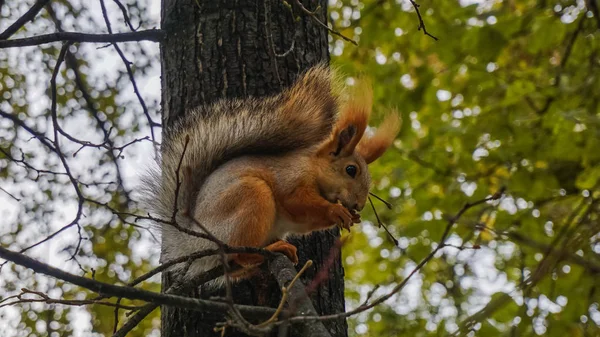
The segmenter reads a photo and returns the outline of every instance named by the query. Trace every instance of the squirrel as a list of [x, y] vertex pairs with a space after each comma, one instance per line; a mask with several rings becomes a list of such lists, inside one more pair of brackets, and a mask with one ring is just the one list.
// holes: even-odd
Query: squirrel
[[[303, 234], [336, 226], [349, 230], [352, 225], [361, 221], [359, 213], [366, 204], [371, 181], [367, 165], [382, 155], [392, 143], [399, 130], [400, 120], [396, 113], [389, 114], [379, 128], [369, 137], [365, 136], [372, 103], [372, 91], [367, 81], [360, 81], [350, 92], [343, 90], [339, 76], [326, 65], [321, 64], [308, 69], [289, 89], [270, 97], [220, 100], [194, 109], [176, 123], [164, 136], [161, 151], [161, 169], [150, 170], [143, 178], [142, 188], [146, 206], [153, 217], [165, 220], [161, 225], [162, 243], [162, 262], [203, 250], [216, 248], [216, 244], [208, 240], [190, 235], [170, 224], [173, 220], [181, 227], [200, 232], [199, 223], [219, 240], [233, 247], [260, 247], [285, 254], [295, 265], [298, 261], [296, 247], [283, 240], [289, 234]], [[196, 260], [186, 273], [195, 275], [221, 264], [218, 255]], [[261, 263], [264, 258], [258, 254], [230, 254], [230, 259], [246, 269]]]

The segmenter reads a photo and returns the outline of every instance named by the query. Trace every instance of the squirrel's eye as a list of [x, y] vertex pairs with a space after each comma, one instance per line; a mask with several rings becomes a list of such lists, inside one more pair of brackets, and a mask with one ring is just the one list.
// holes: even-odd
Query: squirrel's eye
[[348, 165], [346, 168], [346, 173], [353, 178], [356, 176], [357, 171], [357, 167], [353, 165]]

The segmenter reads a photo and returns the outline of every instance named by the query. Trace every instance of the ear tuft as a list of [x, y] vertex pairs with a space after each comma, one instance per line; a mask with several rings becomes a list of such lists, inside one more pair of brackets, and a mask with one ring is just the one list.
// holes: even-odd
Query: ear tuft
[[367, 164], [371, 163], [384, 154], [387, 149], [391, 146], [400, 129], [401, 124], [401, 120], [397, 112], [395, 111], [386, 116], [382, 123], [371, 137], [363, 137], [357, 147], [357, 151], [365, 160]]
[[365, 131], [372, 108], [373, 94], [370, 83], [367, 79], [361, 78], [356, 81], [355, 85], [347, 89], [344, 93], [340, 110], [332, 132], [328, 140], [323, 143], [319, 151], [320, 155], [350, 156], [354, 152]]

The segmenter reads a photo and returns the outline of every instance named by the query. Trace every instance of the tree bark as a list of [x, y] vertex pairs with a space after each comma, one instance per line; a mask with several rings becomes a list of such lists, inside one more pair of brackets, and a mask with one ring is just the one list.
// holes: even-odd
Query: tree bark
[[[329, 61], [328, 32], [298, 8], [295, 1], [273, 0], [162, 0], [162, 27], [166, 32], [165, 42], [161, 45], [163, 132], [169, 132], [169, 126], [191, 108], [224, 97], [228, 98], [269, 95], [280, 91], [291, 84], [300, 72], [321, 61]], [[225, 319], [213, 313], [201, 313], [161, 307], [162, 333], [163, 337], [220, 336], [213, 329], [216, 322], [221, 322]], [[319, 314], [339, 313], [345, 311], [343, 269], [339, 255], [329, 267], [328, 276], [310, 296]], [[314, 233], [309, 236], [291, 240], [298, 248], [301, 267], [309, 258], [315, 262], [314, 266], [302, 278], [306, 285], [322, 267], [331, 252], [335, 240], [340, 233], [336, 230]], [[276, 306], [281, 298], [280, 288], [270, 274], [262, 273], [251, 279], [235, 285], [233, 290], [235, 303]], [[302, 0], [304, 7], [310, 10], [318, 9], [314, 15], [322, 22], [326, 22], [327, 0]], [[336, 337], [347, 336], [346, 320], [328, 321], [324, 324], [331, 334]], [[216, 296], [204, 289], [198, 289], [188, 296], [201, 297]], [[163, 291], [170, 285], [172, 277], [166, 272], [163, 276]], [[288, 336], [302, 336], [298, 329], [291, 328]], [[228, 331], [227, 336], [246, 336], [240, 332]]]

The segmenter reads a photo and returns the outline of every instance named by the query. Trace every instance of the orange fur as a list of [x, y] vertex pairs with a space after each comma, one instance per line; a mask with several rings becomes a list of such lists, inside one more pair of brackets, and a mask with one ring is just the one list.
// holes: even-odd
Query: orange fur
[[[336, 225], [349, 229], [352, 224], [360, 222], [360, 215], [349, 210], [352, 205], [336, 203], [329, 196], [327, 200], [322, 192], [329, 189], [351, 191], [356, 191], [356, 186], [365, 196], [368, 191], [368, 183], [362, 184], [352, 178], [341, 176], [336, 172], [346, 172], [338, 169], [348, 165], [346, 158], [353, 164], [352, 156], [361, 156], [367, 164], [381, 156], [392, 143], [399, 130], [400, 121], [396, 113], [389, 114], [372, 136], [366, 138], [365, 133], [372, 110], [373, 94], [369, 81], [362, 79], [348, 92], [329, 138], [320, 147], [315, 156], [310, 159], [310, 174], [297, 181], [292, 192], [285, 195], [273, 195], [273, 190], [268, 190], [267, 185], [261, 186], [255, 181], [248, 180], [247, 184], [254, 186], [246, 192], [240, 188], [236, 193], [240, 200], [251, 200], [251, 202], [241, 202], [235, 206], [240, 211], [237, 217], [242, 225], [230, 243], [236, 246], [264, 246], [271, 230], [272, 217], [276, 211], [298, 226], [293, 229], [299, 233], [305, 233], [330, 227]], [[293, 262], [297, 262], [296, 248], [285, 241], [280, 240], [265, 247], [268, 250], [281, 252], [287, 255]], [[265, 257], [254, 254], [238, 254], [233, 260], [247, 267], [261, 263]], [[305, 109], [303, 99], [292, 90], [289, 109]], [[252, 176], [264, 176], [263, 180], [277, 181], [277, 176], [270, 177], [272, 172], [254, 172]], [[356, 164], [356, 174], [360, 177], [368, 177], [367, 167]], [[313, 72], [323, 71], [316, 68]], [[273, 197], [276, 202], [273, 206]]]
[[[264, 245], [268, 239], [271, 228], [275, 220], [276, 208], [272, 195], [271, 189], [265, 180], [252, 176], [248, 176], [241, 179], [240, 183], [232, 193], [227, 193], [227, 197], [231, 199], [227, 203], [233, 207], [225, 212], [235, 210], [237, 219], [240, 219], [240, 226], [237, 226], [232, 234], [229, 245], [234, 246], [243, 246], [260, 247]], [[235, 254], [232, 259], [237, 263], [243, 266], [253, 265], [262, 262], [262, 256], [254, 254]]]
[[[257, 254], [238, 254], [232, 259], [238, 264], [245, 267], [229, 274], [229, 277], [235, 280], [248, 278], [254, 275], [259, 270], [252, 267], [264, 263], [264, 256]], [[295, 266], [298, 262], [297, 249], [294, 245], [282, 240], [278, 240], [264, 248], [269, 251], [282, 253], [290, 259]]]
[[356, 151], [365, 159], [367, 164], [371, 163], [381, 156], [392, 144], [400, 129], [401, 121], [396, 112], [394, 112], [387, 115], [382, 123], [372, 136], [368, 137], [363, 137], [358, 144]]
[[288, 257], [294, 264], [298, 264], [297, 249], [294, 245], [282, 240], [279, 240], [265, 247], [265, 249], [274, 252], [278, 252], [282, 253]]
[[348, 155], [352, 153], [365, 132], [372, 109], [373, 94], [370, 82], [365, 79], [360, 79], [357, 83], [349, 92], [347, 100], [342, 107], [339, 115], [329, 139], [325, 142], [322, 148], [319, 152], [322, 156], [327, 155], [337, 150], [340, 142], [340, 134], [349, 127], [353, 127], [354, 131], [351, 139], [349, 143], [344, 145], [341, 150], [343, 155]]
[[345, 228], [349, 228], [353, 221], [353, 216], [348, 210], [341, 205], [332, 203], [323, 198], [319, 193], [318, 188], [315, 186], [305, 184], [297, 187], [292, 194], [286, 197], [283, 201], [283, 207], [291, 221], [298, 223], [305, 224], [305, 232], [327, 228], [337, 224], [341, 225]]

